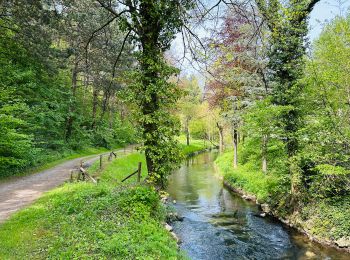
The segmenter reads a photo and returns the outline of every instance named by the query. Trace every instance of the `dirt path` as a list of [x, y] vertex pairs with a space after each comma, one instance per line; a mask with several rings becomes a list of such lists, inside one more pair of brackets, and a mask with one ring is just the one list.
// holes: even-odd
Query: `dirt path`
[[[90, 165], [94, 162], [99, 159], [99, 154], [94, 156], [89, 156], [75, 159], [65, 162], [50, 169], [26, 176], [11, 179], [0, 184], [0, 223], [4, 222], [7, 219], [14, 213], [19, 210], [30, 204], [38, 198], [45, 192], [50, 190], [60, 185], [70, 178], [70, 170], [75, 169], [80, 165], [81, 160], [83, 160], [85, 164]], [[120, 152], [125, 150], [119, 150]]]

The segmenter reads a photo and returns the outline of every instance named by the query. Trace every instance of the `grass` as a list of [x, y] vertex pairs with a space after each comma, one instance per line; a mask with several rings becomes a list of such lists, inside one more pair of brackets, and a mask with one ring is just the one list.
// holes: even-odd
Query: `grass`
[[223, 174], [226, 181], [234, 187], [237, 187], [251, 194], [255, 195], [260, 203], [266, 202], [273, 207], [278, 216], [288, 219], [295, 225], [307, 231], [308, 233], [322, 241], [335, 242], [340, 239], [345, 239], [350, 242], [350, 197], [346, 196], [324, 199], [311, 199], [300, 205], [296, 211], [290, 211], [285, 207], [288, 207], [285, 200], [288, 196], [288, 189], [283, 184], [283, 180], [274, 174], [270, 173], [266, 174], [257, 170], [248, 163], [244, 165], [239, 165], [238, 169], [233, 169], [233, 152], [226, 152], [218, 157], [216, 161], [219, 171]]
[[[99, 162], [94, 163], [88, 170], [91, 174], [100, 178], [98, 186], [90, 183], [68, 183], [45, 194], [31, 206], [15, 214], [6, 222], [0, 225], [0, 259], [119, 259], [181, 259], [185, 258], [179, 250], [175, 241], [162, 225], [165, 220], [166, 211], [160, 202], [159, 194], [151, 188], [140, 184], [135, 184], [136, 176], [132, 177], [122, 184], [121, 180], [136, 170], [138, 166], [138, 162], [142, 162], [142, 176], [146, 177], [146, 164], [144, 155], [140, 153], [126, 155], [118, 154], [118, 158], [110, 162], [103, 161], [104, 168], [99, 170]], [[182, 144], [185, 155], [206, 148], [203, 141], [194, 140], [189, 148]], [[64, 158], [71, 159], [90, 154], [103, 152], [103, 150], [90, 150]], [[46, 164], [48, 167], [54, 163]]]
[[[100, 178], [100, 182], [97, 186], [89, 183], [70, 183], [47, 193], [31, 206], [14, 215], [6, 222], [0, 226], [0, 259], [137, 259], [178, 259], [183, 257], [174, 240], [161, 224], [165, 218], [165, 211], [159, 200], [159, 196], [152, 188], [134, 184], [136, 176], [128, 180], [126, 184], [121, 185], [120, 180], [137, 169], [137, 163], [140, 161], [144, 163], [144, 154], [132, 154], [123, 156], [105, 165]], [[97, 166], [89, 170], [97, 172]]]
[[218, 157], [215, 163], [218, 167], [219, 171], [223, 174], [225, 180], [234, 187], [237, 187], [247, 192], [256, 196], [259, 202], [263, 202], [269, 199], [269, 198], [278, 187], [279, 179], [277, 176], [273, 175], [265, 174], [261, 171], [258, 171], [252, 167], [249, 166], [249, 164], [241, 165], [236, 169], [233, 168], [233, 152], [226, 152]]
[[202, 150], [210, 147], [211, 146], [210, 143], [203, 141], [205, 140], [201, 140], [191, 139], [190, 141], [190, 145], [187, 145], [185, 136], [180, 136], [179, 140], [181, 148], [185, 156]]

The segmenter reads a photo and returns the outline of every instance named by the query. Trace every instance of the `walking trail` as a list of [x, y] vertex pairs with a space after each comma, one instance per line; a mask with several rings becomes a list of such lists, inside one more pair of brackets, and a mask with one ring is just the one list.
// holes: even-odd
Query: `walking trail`
[[0, 183], [0, 223], [3, 222], [16, 212], [32, 203], [37, 199], [45, 192], [53, 189], [66, 181], [70, 178], [70, 171], [77, 168], [83, 159], [84, 165], [90, 165], [94, 162], [99, 159], [99, 155], [94, 155], [75, 159], [67, 161], [52, 168], [33, 174], [21, 177], [14, 178]]

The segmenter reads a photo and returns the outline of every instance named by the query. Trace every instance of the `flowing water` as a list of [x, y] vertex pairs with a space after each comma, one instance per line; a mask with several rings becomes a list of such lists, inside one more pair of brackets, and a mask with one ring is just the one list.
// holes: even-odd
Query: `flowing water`
[[175, 207], [180, 216], [184, 217], [183, 222], [174, 222], [174, 231], [182, 241], [181, 247], [191, 259], [281, 259], [319, 259], [350, 260], [350, 255], [335, 249], [323, 247], [310, 241], [302, 235], [284, 226], [273, 218], [259, 218], [260, 211], [254, 203], [248, 202], [223, 187], [222, 182], [215, 172], [213, 161], [216, 157], [216, 153], [212, 152], [199, 155], [190, 159], [177, 171], [170, 177], [168, 191], [172, 200], [176, 200]]

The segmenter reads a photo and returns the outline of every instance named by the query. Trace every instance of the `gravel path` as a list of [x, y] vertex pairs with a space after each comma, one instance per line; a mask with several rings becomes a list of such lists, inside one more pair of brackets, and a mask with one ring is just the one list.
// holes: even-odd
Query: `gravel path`
[[99, 155], [94, 156], [91, 156], [74, 159], [63, 163], [52, 168], [33, 174], [21, 177], [17, 177], [0, 183], [0, 223], [9, 218], [12, 214], [34, 202], [38, 198], [45, 192], [50, 190], [58, 186], [66, 181], [70, 178], [70, 170], [77, 169], [82, 159], [85, 165], [90, 165], [94, 162], [99, 159]]

